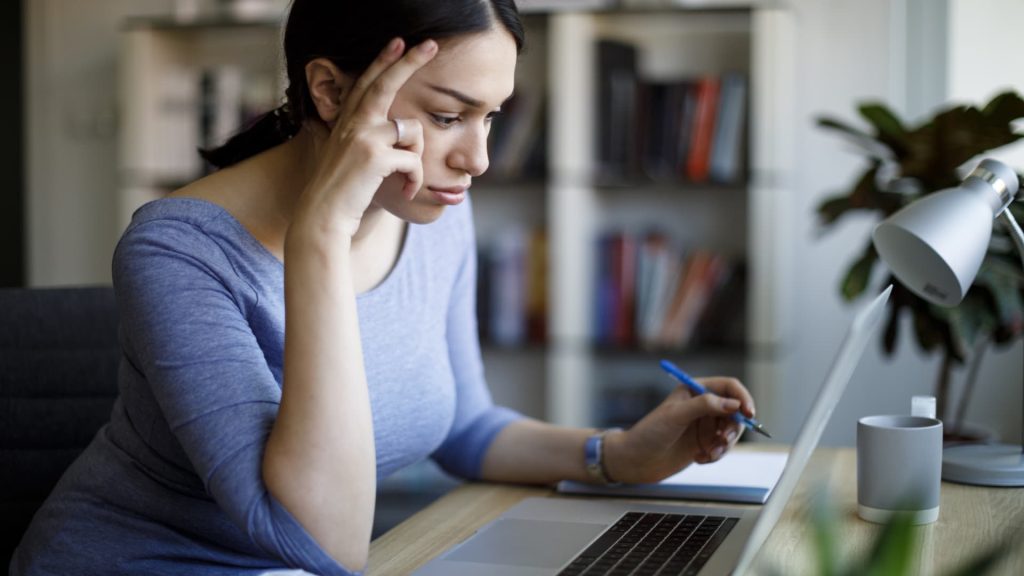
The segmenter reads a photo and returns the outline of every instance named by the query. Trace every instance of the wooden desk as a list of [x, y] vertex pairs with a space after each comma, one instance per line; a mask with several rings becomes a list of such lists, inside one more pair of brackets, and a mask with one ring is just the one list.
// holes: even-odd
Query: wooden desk
[[[880, 530], [880, 526], [862, 521], [856, 514], [856, 474], [855, 453], [852, 448], [822, 448], [814, 454], [785, 512], [758, 556], [754, 573], [765, 573], [765, 567], [776, 567], [779, 574], [814, 574], [813, 540], [808, 518], [812, 497], [823, 484], [827, 485], [840, 526], [839, 546], [845, 558], [864, 554]], [[481, 526], [524, 498], [554, 495], [551, 488], [480, 483], [470, 483], [456, 489], [374, 541], [370, 548], [369, 575], [406, 575], [433, 557], [469, 536]], [[986, 488], [943, 483], [939, 521], [921, 528], [922, 545], [916, 573], [924, 575], [945, 574], [1024, 521], [1024, 488]], [[996, 568], [995, 574], [1024, 575], [1024, 542]]]

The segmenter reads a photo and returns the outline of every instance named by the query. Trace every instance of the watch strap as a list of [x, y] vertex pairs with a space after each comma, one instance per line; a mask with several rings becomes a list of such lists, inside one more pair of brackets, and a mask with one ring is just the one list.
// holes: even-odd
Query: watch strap
[[606, 435], [610, 432], [622, 430], [619, 428], [610, 428], [601, 431], [588, 437], [584, 446], [585, 467], [588, 474], [592, 481], [599, 484], [608, 485], [617, 485], [618, 483], [610, 479], [607, 473], [604, 463], [604, 440]]

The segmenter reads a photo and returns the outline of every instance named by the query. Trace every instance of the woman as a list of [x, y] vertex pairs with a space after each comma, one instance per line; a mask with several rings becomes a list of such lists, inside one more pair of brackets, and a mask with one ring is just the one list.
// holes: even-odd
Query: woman
[[[366, 567], [377, 480], [428, 455], [454, 475], [507, 482], [548, 483], [563, 480], [654, 482], [691, 463], [716, 460], [741, 432], [729, 416], [738, 410], [753, 416], [753, 400], [738, 381], [721, 377], [703, 380], [715, 394], [692, 398], [680, 388], [627, 432], [552, 427], [492, 405], [483, 377], [474, 313], [475, 265], [474, 238], [466, 190], [487, 168], [486, 138], [492, 119], [512, 92], [514, 68], [524, 37], [513, 0], [364, 1], [294, 0], [285, 35], [289, 103], [206, 157], [223, 169], [137, 211], [116, 250], [112, 269], [122, 324], [123, 363], [119, 376], [120, 396], [109, 423], [65, 476], [35, 518], [12, 562], [12, 574], [260, 574], [292, 568], [319, 574], [348, 574]], [[587, 443], [604, 457], [586, 467]]]

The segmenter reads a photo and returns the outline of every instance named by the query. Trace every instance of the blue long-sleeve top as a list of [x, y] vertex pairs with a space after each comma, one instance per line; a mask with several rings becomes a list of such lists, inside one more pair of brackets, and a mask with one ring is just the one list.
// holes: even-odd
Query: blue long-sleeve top
[[[32, 522], [11, 563], [13, 576], [113, 574], [256, 574], [288, 568], [326, 575], [347, 574], [271, 494], [262, 480], [260, 461], [281, 400], [284, 334], [284, 266], [220, 206], [197, 199], [165, 198], [140, 207], [119, 243], [113, 259], [113, 281], [119, 309], [123, 355], [119, 373], [119, 396], [109, 422], [64, 476]], [[476, 253], [470, 205], [448, 207], [437, 223], [409, 226], [397, 264], [381, 284], [356, 298], [373, 420], [378, 479], [429, 456], [449, 472], [468, 479], [478, 477], [483, 456], [497, 432], [520, 415], [493, 405], [484, 380], [475, 317]]]

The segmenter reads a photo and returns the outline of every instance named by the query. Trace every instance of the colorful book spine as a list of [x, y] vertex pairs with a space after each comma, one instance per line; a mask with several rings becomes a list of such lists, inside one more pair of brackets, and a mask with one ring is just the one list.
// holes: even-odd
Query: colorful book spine
[[685, 177], [694, 182], [706, 182], [709, 178], [711, 149], [714, 133], [720, 86], [720, 78], [713, 76], [704, 76], [697, 81], [697, 89], [693, 127], [687, 159]]

